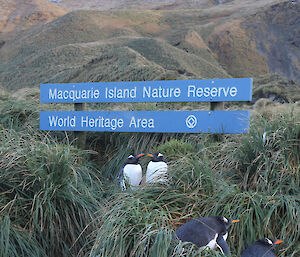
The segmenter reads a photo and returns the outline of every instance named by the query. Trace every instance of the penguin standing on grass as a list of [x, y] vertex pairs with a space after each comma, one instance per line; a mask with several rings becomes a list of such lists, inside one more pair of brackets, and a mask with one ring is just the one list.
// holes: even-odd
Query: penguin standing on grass
[[260, 239], [251, 245], [246, 248], [243, 252], [241, 256], [242, 257], [276, 257], [276, 255], [274, 251], [274, 247], [279, 244], [283, 242], [284, 241], [279, 240], [275, 241], [271, 240], [268, 238], [262, 238], [264, 239]]
[[120, 183], [122, 190], [125, 190], [130, 187], [130, 188], [134, 189], [138, 187], [142, 179], [142, 168], [140, 164], [139, 163], [139, 158], [145, 155], [142, 152], [141, 154], [135, 155], [129, 155], [126, 161], [118, 175], [117, 178], [120, 182]]
[[239, 220], [230, 221], [226, 218], [222, 216], [209, 216], [207, 217], [197, 218], [188, 222], [177, 229], [176, 234], [178, 239], [184, 242], [189, 242], [193, 243], [198, 247], [210, 247], [208, 248], [213, 249], [220, 248], [221, 252], [227, 255], [230, 255], [230, 251], [228, 246], [226, 242], [228, 235], [228, 231], [232, 224], [238, 222]]
[[167, 173], [168, 167], [167, 162], [164, 157], [164, 155], [158, 152], [157, 152], [153, 154], [148, 154], [147, 156], [151, 157], [151, 161], [148, 164], [146, 172], [146, 183], [166, 183], [167, 181]]

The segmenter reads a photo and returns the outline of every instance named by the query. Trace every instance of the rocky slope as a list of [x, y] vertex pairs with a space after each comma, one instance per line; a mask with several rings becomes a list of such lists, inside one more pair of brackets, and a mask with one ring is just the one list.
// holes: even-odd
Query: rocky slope
[[300, 82], [300, 1], [287, 1], [283, 3], [273, 5], [269, 8], [263, 11], [250, 16], [243, 24], [243, 27], [250, 33], [250, 37], [254, 42], [259, 53], [262, 53], [266, 60], [269, 72], [280, 74], [290, 79]]

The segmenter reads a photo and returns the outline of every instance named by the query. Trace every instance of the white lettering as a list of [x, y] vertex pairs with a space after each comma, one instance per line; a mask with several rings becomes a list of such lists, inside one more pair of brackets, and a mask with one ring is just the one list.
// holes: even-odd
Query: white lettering
[[49, 99], [56, 99], [57, 95], [57, 89], [55, 88], [53, 93], [51, 87], [49, 90]]
[[213, 97], [215, 97], [217, 95], [218, 91], [219, 90], [215, 87], [211, 88], [211, 93], [209, 94]]
[[94, 98], [99, 98], [100, 94], [100, 91], [99, 90], [95, 90], [94, 93]]
[[237, 88], [236, 87], [232, 87], [231, 89], [230, 87], [230, 93], [231, 97], [235, 97], [237, 94]]
[[137, 118], [137, 119], [133, 116], [130, 121], [129, 127], [140, 128], [140, 127], [145, 129], [146, 128], [154, 128], [154, 119], [150, 118], [149, 120], [145, 118]]
[[147, 92], [147, 87], [143, 87], [143, 98], [147, 97], [146, 96], [146, 94], [149, 99], [151, 97], [150, 93], [151, 91], [151, 87], [148, 87], [148, 91]]
[[88, 116], [84, 117], [82, 115], [81, 120], [81, 127], [88, 127]]
[[230, 86], [224, 87], [197, 87], [194, 85], [189, 85], [187, 89], [187, 97], [197, 97], [199, 98], [204, 97], [208, 98], [209, 97], [213, 98], [218, 97], [229, 97], [227, 96], [233, 97], [237, 96], [238, 92], [238, 89], [235, 87], [228, 87]]
[[226, 88], [228, 89], [223, 88], [224, 96], [227, 97], [229, 91], [229, 87]]
[[132, 117], [130, 121], [129, 127], [135, 126], [134, 127], [136, 128], [137, 127], [135, 117]]
[[148, 122], [148, 127], [150, 128], [154, 128], [154, 119], [149, 119]]
[[109, 119], [111, 118], [105, 118], [101, 116], [100, 116], [96, 118], [87, 116], [83, 117], [82, 115], [81, 120], [81, 125], [82, 127], [97, 128], [107, 128], [113, 130], [117, 130], [115, 129], [123, 127], [124, 123], [124, 120], [120, 118], [120, 119], [115, 118]]
[[55, 127], [56, 126], [58, 117], [56, 116], [57, 117], [52, 116], [50, 117], [49, 115], [48, 119], [49, 117], [49, 123], [50, 127], [54, 127], [53, 126]]
[[181, 92], [180, 88], [175, 88], [174, 91], [174, 95], [175, 97], [179, 97], [181, 93]]
[[152, 88], [151, 86], [145, 87], [144, 85], [142, 93], [143, 98], [166, 98], [179, 97], [181, 93], [181, 92], [180, 88], [165, 88], [160, 86], [158, 87], [154, 87]]
[[204, 89], [204, 95], [205, 97], [209, 97], [210, 93], [210, 88], [206, 87]]
[[49, 121], [49, 126], [52, 127], [57, 127], [55, 126], [62, 127], [75, 127], [76, 125], [76, 119], [75, 115], [72, 119], [70, 116], [68, 116], [64, 118], [60, 118], [57, 116], [50, 116], [48, 117]]
[[[188, 88], [188, 97], [196, 97], [195, 96], [195, 91], [196, 87], [193, 85], [189, 85]], [[194, 94], [191, 96], [192, 92]]]
[[57, 88], [56, 87], [53, 91], [50, 87], [49, 92], [49, 99], [71, 100], [74, 101], [82, 99], [90, 99], [99, 98], [100, 96], [100, 92], [99, 90], [95, 90], [92, 88], [88, 90], [84, 89], [80, 89], [76, 90], [77, 89], [71, 90], [57, 90]]
[[125, 88], [126, 89], [120, 88], [122, 89], [114, 87], [115, 88], [111, 89], [106, 88], [105, 91], [105, 98], [115, 99], [132, 98], [136, 98], [136, 92], [137, 88], [135, 87], [131, 89]]
[[57, 96], [58, 99], [63, 99], [63, 91], [59, 90]]
[[199, 89], [198, 87], [196, 93], [197, 97], [202, 97], [203, 93], [203, 89], [201, 86]]

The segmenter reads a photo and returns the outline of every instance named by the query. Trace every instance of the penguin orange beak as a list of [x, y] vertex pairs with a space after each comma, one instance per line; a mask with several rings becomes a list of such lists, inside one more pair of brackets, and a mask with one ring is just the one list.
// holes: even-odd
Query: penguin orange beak
[[240, 221], [238, 220], [232, 220], [232, 223], [236, 223]]
[[284, 241], [280, 240], [278, 240], [273, 244], [277, 244], [275, 245], [282, 243]]
[[149, 154], [146, 156], [153, 157], [155, 156], [153, 154]]
[[144, 153], [140, 153], [142, 154], [138, 154], [137, 157], [139, 158], [145, 155]]

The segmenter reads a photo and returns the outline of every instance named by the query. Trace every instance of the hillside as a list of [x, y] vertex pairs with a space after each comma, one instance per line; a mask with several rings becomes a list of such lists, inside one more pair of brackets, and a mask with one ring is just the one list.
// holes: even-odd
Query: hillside
[[[291, 80], [299, 81], [299, 55], [297, 22], [300, 3], [295, 1], [291, 10], [289, 1], [273, 4], [274, 1], [257, 1], [256, 6], [243, 0], [239, 5], [234, 1], [228, 1], [222, 4], [217, 4], [212, 0], [206, 9], [167, 10], [116, 10], [108, 11], [80, 10], [71, 12], [50, 22], [42, 21], [27, 29], [17, 27], [8, 34], [4, 29], [0, 36], [0, 85], [10, 90], [26, 87], [38, 87], [40, 83], [55, 82], [69, 82], [131, 80], [173, 79], [227, 77], [253, 77], [270, 73], [277, 73]], [[124, 1], [119, 4], [128, 4], [133, 1]], [[280, 48], [282, 40], [286, 47]], [[48, 3], [53, 7], [56, 3]], [[265, 37], [266, 31], [271, 32]], [[34, 3], [40, 3], [44, 0], [40, 0]], [[153, 1], [157, 3], [162, 1]]]
[[[68, 14], [47, 24], [19, 33], [13, 40], [14, 44], [6, 43], [1, 49], [1, 58], [6, 61], [0, 68], [1, 82], [8, 88], [17, 88], [37, 86], [44, 82], [82, 81], [80, 74], [90, 74], [88, 81], [103, 81], [139, 79], [152, 79], [159, 78], [163, 79], [193, 77], [201, 78], [218, 76], [219, 77], [228, 77], [227, 73], [218, 63], [212, 53], [208, 51], [205, 43], [199, 44], [201, 38], [195, 31], [194, 40], [189, 36], [191, 32], [178, 31], [178, 27], [171, 19], [175, 15], [161, 12], [143, 11], [118, 11], [110, 12], [88, 11], [75, 11]], [[139, 77], [135, 75], [140, 68], [154, 70], [148, 73], [152, 76], [143, 76]], [[142, 66], [135, 66], [126, 58], [143, 59]], [[185, 48], [191, 46], [189, 50], [178, 47], [178, 40], [186, 44]], [[119, 75], [112, 77], [113, 73], [108, 71], [117, 69]], [[187, 31], [195, 24], [185, 24]], [[17, 72], [22, 75], [16, 77], [16, 70], [12, 67], [18, 67]], [[191, 15], [187, 12], [182, 15], [185, 17]], [[102, 76], [97, 71], [105, 71]], [[96, 72], [92, 75], [91, 66]]]
[[205, 9], [218, 6], [222, 8], [225, 6], [231, 6], [231, 8], [238, 8], [247, 7], [248, 11], [253, 7], [256, 9], [267, 4], [271, 3], [280, 2], [280, 0], [257, 0], [255, 1], [243, 0], [181, 0], [118, 0], [62, 0], [61, 1], [57, 1], [57, 5], [69, 11], [86, 9], [84, 10], [118, 10], [122, 9], [149, 10], [173, 10], [196, 9]]
[[134, 0], [110, 0], [112, 1], [102, 0], [99, 1], [95, 0], [77, 1], [69, 0], [63, 0], [56, 4], [68, 10], [90, 9], [95, 10], [95, 9], [100, 10], [123, 9], [143, 9], [141, 10], [149, 9], [147, 10], [154, 9], [176, 9], [199, 8], [205, 8], [213, 5], [218, 1], [212, 0], [202, 0], [198, 1], [186, 0], [187, 1], [181, 0], [144, 0], [140, 1]]
[[65, 10], [52, 3], [42, 0], [30, 0], [26, 1], [18, 0], [0, 0], [0, 31], [5, 32], [19, 32], [20, 30], [24, 30], [36, 25], [44, 24], [65, 14], [67, 14]]
[[[219, 249], [214, 250], [198, 248], [192, 244], [175, 240], [174, 233], [180, 226], [197, 217], [221, 215], [230, 220], [241, 220], [228, 229], [227, 244], [233, 257], [240, 257], [245, 248], [260, 238], [280, 239], [284, 242], [275, 248], [276, 256], [294, 257], [300, 256], [299, 225], [300, 201], [300, 59], [299, 46], [300, 0], [119, 0], [0, 0], [0, 257], [169, 257], [226, 257]], [[225, 110], [251, 110], [248, 134], [206, 134], [87, 132], [85, 147], [81, 146], [72, 131], [40, 131], [40, 111], [74, 111], [74, 104], [56, 104], [40, 103], [40, 83], [187, 79], [253, 77], [252, 102], [224, 102]], [[142, 176], [146, 177], [151, 154], [161, 152], [167, 161], [168, 169], [165, 184], [143, 182], [135, 188], [121, 189], [118, 175], [129, 155], [145, 154], [140, 160]], [[93, 103], [85, 105], [86, 111], [124, 111], [207, 110], [210, 103]], [[111, 122], [120, 122], [112, 116]]]

